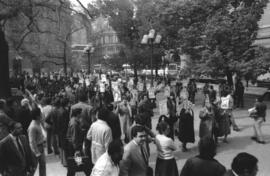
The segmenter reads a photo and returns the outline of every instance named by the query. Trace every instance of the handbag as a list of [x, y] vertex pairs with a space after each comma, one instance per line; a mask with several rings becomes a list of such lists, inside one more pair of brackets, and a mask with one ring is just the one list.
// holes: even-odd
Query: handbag
[[249, 117], [255, 118], [256, 116], [257, 118], [257, 111], [255, 107], [248, 109]]
[[84, 156], [78, 157], [74, 156], [76, 157], [68, 157], [67, 160], [67, 165], [68, 169], [74, 171], [74, 172], [78, 172], [87, 170], [91, 167], [92, 163], [91, 165], [91, 160], [88, 156]]

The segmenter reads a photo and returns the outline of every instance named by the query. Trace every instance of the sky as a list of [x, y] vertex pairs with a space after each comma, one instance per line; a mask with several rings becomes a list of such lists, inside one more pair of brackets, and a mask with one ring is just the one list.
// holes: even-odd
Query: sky
[[[90, 0], [80, 0], [83, 5], [86, 6], [87, 6], [88, 3], [92, 1]], [[78, 5], [77, 1], [75, 0], [70, 0], [73, 4]]]

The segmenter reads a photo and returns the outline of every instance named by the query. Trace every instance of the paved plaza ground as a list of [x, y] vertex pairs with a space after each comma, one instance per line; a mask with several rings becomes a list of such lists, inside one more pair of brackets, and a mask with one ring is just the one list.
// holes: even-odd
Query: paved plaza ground
[[[253, 120], [248, 117], [247, 109], [251, 107], [247, 107], [244, 109], [234, 109], [234, 115], [236, 118], [236, 122], [239, 126], [241, 130], [240, 132], [231, 131], [231, 135], [229, 135], [228, 139], [229, 143], [227, 144], [223, 143], [221, 139], [219, 145], [217, 152], [216, 159], [220, 162], [228, 169], [229, 169], [233, 158], [240, 152], [247, 152], [252, 154], [256, 156], [259, 160], [259, 169], [258, 176], [268, 176], [270, 172], [270, 112], [270, 108], [267, 112], [267, 117], [265, 122], [262, 128], [267, 144], [263, 145], [255, 142], [250, 139], [253, 134], [253, 127], [252, 129]], [[175, 143], [179, 149], [175, 153], [176, 158], [178, 167], [180, 173], [183, 166], [186, 160], [191, 157], [197, 155], [198, 151], [197, 145], [199, 140], [198, 136], [198, 132], [200, 120], [198, 116], [201, 105], [196, 105], [194, 109], [195, 113], [194, 122], [196, 141], [194, 144], [188, 144], [189, 151], [184, 153], [181, 150], [181, 144], [176, 137]], [[66, 176], [66, 169], [61, 164], [58, 157], [50, 154], [47, 158], [47, 176]], [[155, 167], [155, 163], [157, 154], [155, 145], [151, 143], [151, 149], [150, 166]], [[157, 115], [152, 119], [153, 127], [155, 129], [157, 122], [158, 117]], [[79, 173], [76, 175], [84, 175], [83, 173]], [[269, 108], [270, 106], [270, 102], [267, 102]], [[34, 176], [38, 176], [37, 172]]]

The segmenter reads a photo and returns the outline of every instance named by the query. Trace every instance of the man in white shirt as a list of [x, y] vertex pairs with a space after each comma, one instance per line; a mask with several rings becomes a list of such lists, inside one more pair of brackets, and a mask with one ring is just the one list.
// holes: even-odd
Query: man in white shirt
[[107, 116], [108, 118], [109, 112], [107, 109], [101, 108], [98, 113], [98, 120], [93, 123], [90, 128], [87, 134], [87, 138], [90, 142], [91, 140], [91, 149], [92, 163], [95, 164], [98, 159], [101, 155], [105, 153], [108, 148], [109, 143], [112, 141], [112, 132], [109, 126], [106, 121]]
[[122, 159], [123, 153], [123, 145], [121, 141], [119, 140], [115, 140], [110, 143], [108, 147], [108, 151], [101, 156], [97, 161], [93, 169], [92, 170], [91, 176], [119, 176], [119, 163]]

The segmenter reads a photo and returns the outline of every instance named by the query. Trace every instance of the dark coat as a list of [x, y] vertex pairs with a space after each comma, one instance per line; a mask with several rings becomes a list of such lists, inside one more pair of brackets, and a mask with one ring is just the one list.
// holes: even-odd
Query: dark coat
[[[82, 151], [83, 142], [84, 140], [83, 131], [82, 131], [80, 123], [78, 119], [75, 118], [77, 117], [72, 117], [70, 120], [67, 132], [67, 137], [66, 135], [69, 145], [72, 146], [68, 149], [73, 149], [75, 151]], [[69, 151], [69, 153], [73, 153], [73, 151]]]
[[181, 172], [180, 176], [223, 176], [223, 175], [226, 171], [225, 167], [216, 160], [214, 159], [204, 159], [199, 156], [197, 156], [187, 160]]
[[209, 112], [208, 112], [205, 107], [202, 111], [200, 111], [199, 117], [201, 120], [199, 130], [199, 134], [200, 138], [207, 136], [208, 136], [212, 137], [213, 135], [213, 130], [215, 121], [214, 117], [214, 113], [213, 111]]
[[30, 109], [23, 107], [21, 107], [17, 112], [16, 117], [15, 121], [16, 119], [16, 121], [21, 123], [23, 128], [23, 131], [24, 135], [28, 135], [28, 132], [27, 131], [30, 124], [32, 120], [31, 113]]
[[0, 140], [1, 140], [6, 137], [9, 133], [9, 128], [14, 122], [4, 111], [0, 110]]
[[58, 122], [57, 120], [58, 125], [57, 125], [59, 129], [58, 128], [59, 143], [59, 147], [63, 149], [67, 146], [65, 146], [66, 144], [66, 136], [69, 123], [69, 111], [63, 107], [61, 107], [58, 109], [59, 117]]
[[9, 135], [3, 139], [0, 143], [0, 163], [0, 169], [5, 171], [7, 174], [7, 176], [26, 176], [26, 173], [31, 171], [30, 170], [34, 168], [35, 170], [37, 162], [34, 155], [30, 148], [30, 146], [27, 139], [24, 135], [19, 136], [20, 142], [24, 152], [22, 154], [13, 141], [12, 137]]
[[178, 137], [180, 141], [184, 143], [189, 143], [187, 142], [193, 143], [195, 142], [194, 127], [194, 112], [192, 111], [190, 115], [190, 113], [186, 113], [186, 109], [182, 109], [180, 113], [179, 120], [179, 133]]

